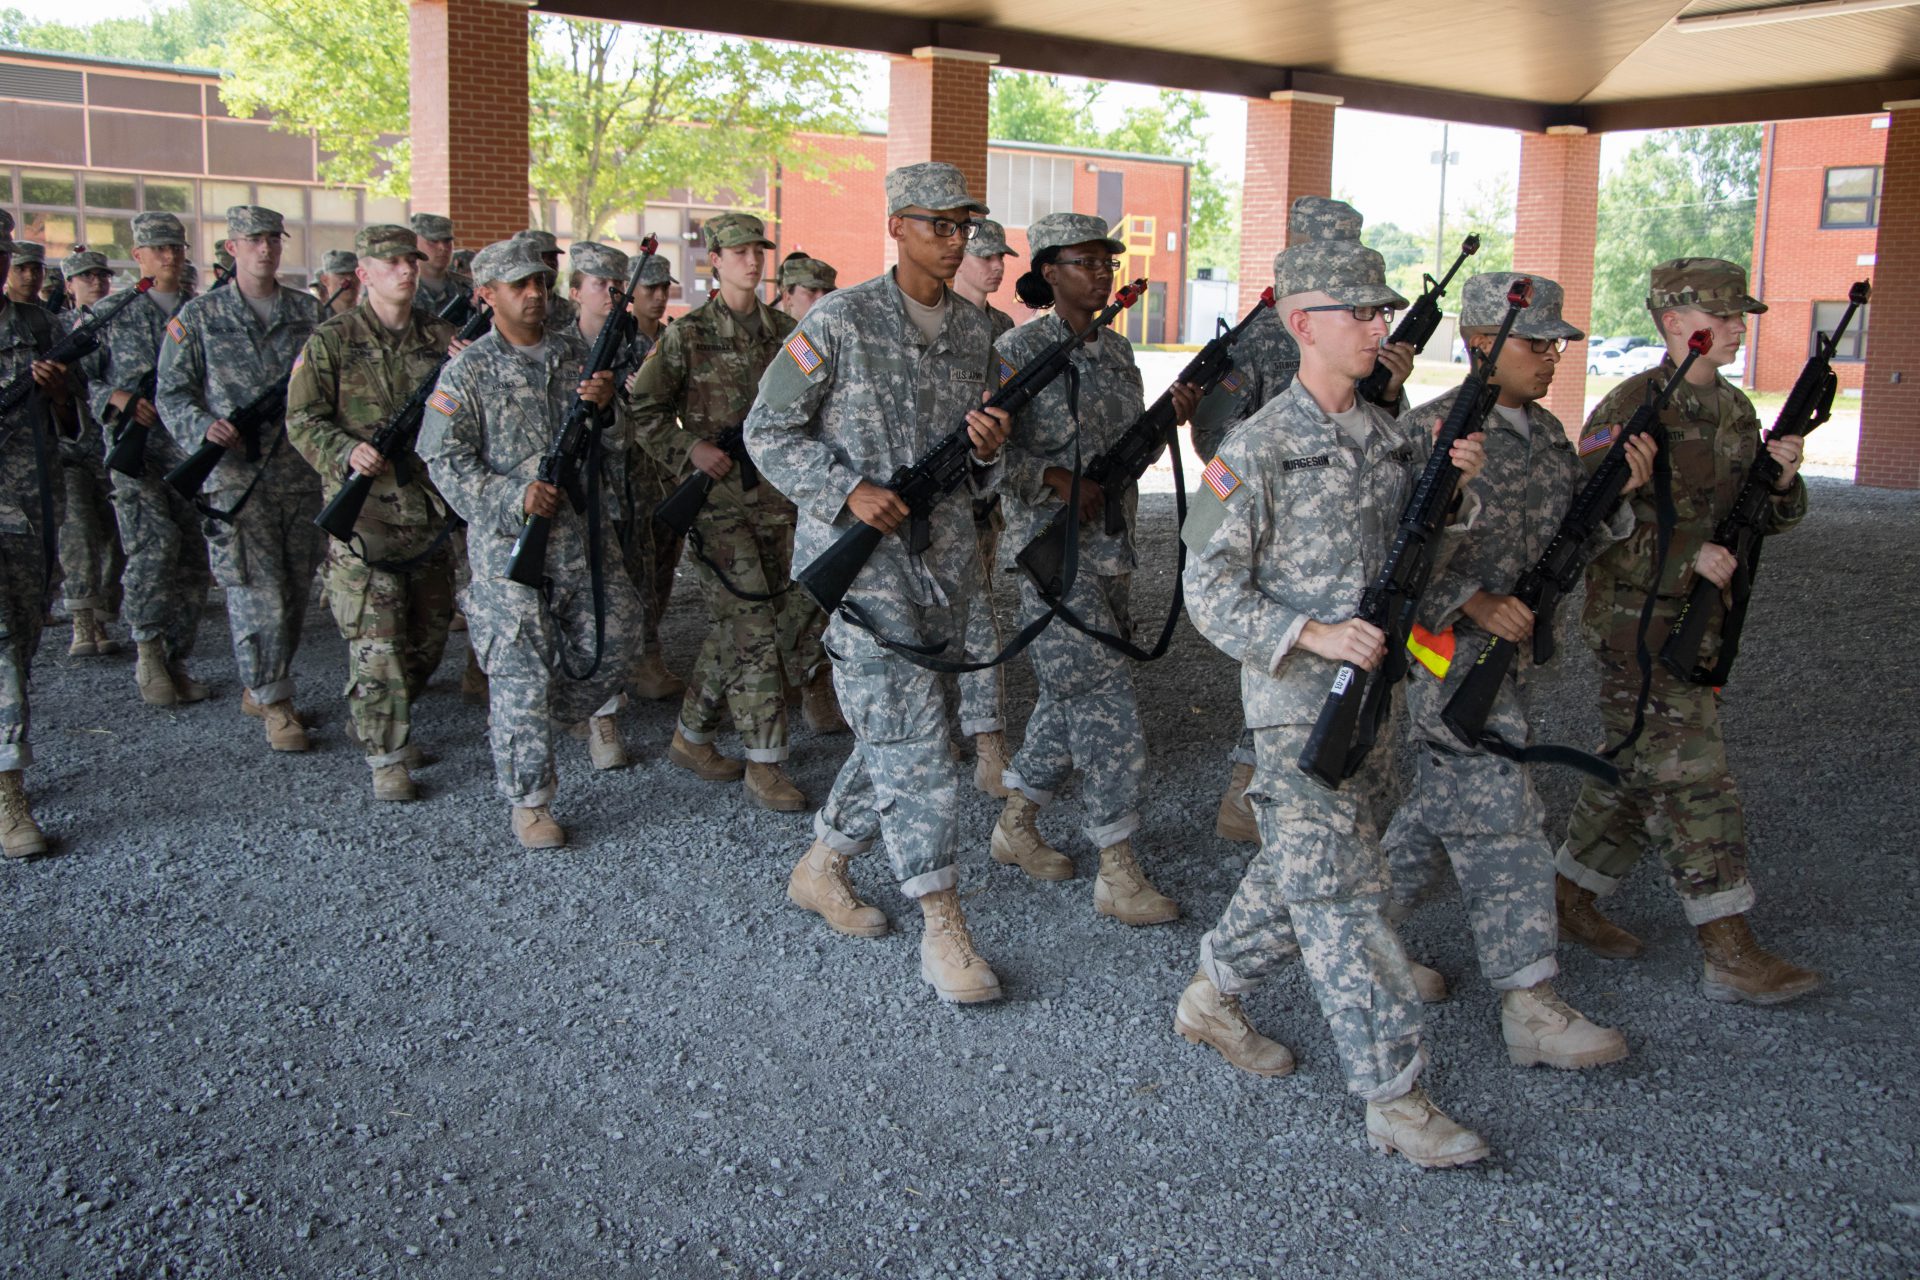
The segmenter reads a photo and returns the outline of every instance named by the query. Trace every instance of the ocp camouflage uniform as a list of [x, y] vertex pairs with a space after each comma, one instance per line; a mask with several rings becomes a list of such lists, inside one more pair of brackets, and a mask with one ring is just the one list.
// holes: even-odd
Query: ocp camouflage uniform
[[[577, 337], [550, 330], [538, 351], [516, 350], [494, 328], [446, 364], [427, 411], [418, 449], [438, 490], [468, 523], [472, 578], [459, 599], [470, 625], [472, 643], [490, 682], [489, 731], [499, 792], [517, 808], [536, 808], [550, 803], [558, 782], [552, 754], [552, 724], [574, 725], [595, 714], [609, 714], [626, 676], [625, 656], [639, 635], [640, 603], [603, 527], [605, 623], [600, 665], [587, 679], [575, 679], [566, 669], [584, 670], [593, 657], [595, 630], [585, 518], [564, 497], [553, 520], [545, 570], [551, 581], [551, 614], [537, 590], [514, 582], [506, 576], [512, 549], [524, 525], [524, 494], [583, 380], [588, 349]], [[620, 464], [616, 453], [602, 454], [600, 483], [608, 484]]]
[[[453, 610], [453, 557], [444, 535], [451, 514], [412, 448], [388, 459], [388, 468], [374, 480], [349, 544], [328, 538], [324, 578], [330, 606], [348, 650], [347, 695], [351, 717], [370, 768], [402, 763], [411, 740], [411, 705], [441, 662]], [[366, 442], [441, 364], [454, 327], [413, 308], [406, 329], [391, 333], [364, 300], [351, 310], [325, 321], [309, 339], [290, 382], [287, 429], [291, 443], [321, 476], [328, 494], [336, 493], [350, 475], [346, 460], [358, 443]], [[408, 471], [409, 483], [398, 483], [398, 468]]]
[[[60, 440], [67, 511], [60, 528], [58, 551], [62, 573], [62, 599], [68, 611], [91, 610], [111, 617], [119, 612], [122, 597], [121, 578], [125, 560], [111, 502], [111, 487], [106, 473], [102, 427], [84, 395], [76, 396], [74, 407], [79, 421], [77, 436]], [[91, 309], [70, 309], [53, 317], [59, 337], [91, 318]], [[85, 387], [85, 362], [75, 362], [74, 377]]]
[[[44, 548], [45, 526], [40, 471], [46, 467], [56, 529], [63, 512], [64, 496], [55, 420], [42, 396], [37, 393], [0, 421], [0, 594], [0, 714], [0, 774], [24, 769], [31, 764], [29, 674], [45, 618], [50, 568]], [[53, 318], [38, 305], [10, 302], [0, 293], [0, 387], [12, 382], [50, 349], [56, 339]], [[0, 209], [0, 250], [11, 249], [12, 219]]]
[[[917, 460], [981, 404], [993, 355], [987, 317], [950, 290], [945, 294], [945, 318], [930, 346], [910, 318], [892, 271], [817, 301], [767, 370], [746, 426], [749, 449], [766, 478], [801, 509], [795, 558], [808, 564], [856, 521], [845, 501], [862, 478], [878, 483]], [[916, 898], [954, 887], [958, 773], [947, 747], [946, 715], [934, 674], [884, 649], [873, 637], [836, 611], [825, 634], [839, 703], [857, 741], [814, 825], [817, 839], [839, 853], [861, 854], [883, 833], [892, 870], [906, 895]], [[978, 554], [968, 502], [993, 490], [1001, 471], [998, 463], [970, 466], [968, 483], [931, 512], [931, 546], [911, 556], [901, 536], [884, 538], [846, 596], [891, 640], [922, 645], [956, 639], [956, 607]]]
[[[436, 316], [456, 297], [467, 296], [473, 292], [472, 282], [457, 267], [450, 265], [446, 275], [438, 281], [429, 280], [423, 270], [417, 281], [414, 306]], [[454, 236], [452, 220], [443, 215], [416, 213], [409, 218], [409, 227], [417, 238], [443, 242], [452, 240]]]
[[[1004, 774], [1005, 785], [1043, 807], [1079, 768], [1086, 837], [1099, 849], [1127, 840], [1140, 825], [1139, 802], [1147, 755], [1128, 658], [1056, 619], [1028, 647], [1039, 691], [1022, 742]], [[1072, 368], [1078, 375], [1078, 423], [1069, 409], [1069, 376], [1065, 372], [1015, 415], [1007, 444], [1001, 508], [1006, 522], [1000, 568], [1019, 574], [1021, 624], [1039, 616], [1048, 604], [1014, 558], [1063, 506], [1042, 477], [1049, 466], [1073, 470], [1076, 424], [1081, 467], [1117, 442], [1145, 409], [1142, 380], [1128, 339], [1107, 327], [1072, 352]], [[1065, 602], [1088, 626], [1130, 640], [1129, 578], [1138, 561], [1132, 538], [1138, 499], [1136, 486], [1105, 495], [1125, 511], [1126, 529], [1109, 536], [1101, 519], [1081, 525], [1079, 572]], [[995, 344], [1004, 378], [1071, 333], [1058, 315], [1047, 313], [1010, 332]]]
[[[675, 480], [657, 458], [632, 437], [632, 419], [623, 411], [629, 434], [622, 477], [622, 517], [618, 527], [623, 557], [630, 577], [644, 607], [643, 639], [634, 656], [638, 659], [661, 651], [660, 628], [671, 595], [685, 540], [654, 518], [653, 513], [675, 488]], [[637, 330], [621, 363], [620, 385], [624, 387], [658, 341]], [[662, 337], [670, 325], [663, 320]]]
[[[688, 536], [711, 622], [681, 707], [679, 731], [689, 743], [710, 743], [730, 712], [749, 760], [776, 764], [789, 756], [777, 601], [742, 599], [729, 590], [699, 554], [719, 565], [739, 591], [763, 596], [787, 586], [792, 554], [783, 509], [791, 505], [772, 484], [743, 490], [739, 465], [713, 487]], [[757, 299], [749, 316], [734, 315], [717, 292], [665, 330], [625, 392], [637, 439], [676, 483], [692, 473], [691, 450], [697, 441], [711, 442], [747, 417], [761, 377], [795, 326], [790, 318]]]
[[[972, 504], [976, 542], [978, 546], [977, 575], [956, 605], [964, 620], [960, 627], [964, 633], [967, 658], [980, 661], [997, 653], [1004, 643], [993, 594], [993, 577], [1000, 538], [1006, 522], [1000, 510], [1000, 496], [996, 494]], [[967, 738], [1004, 730], [1004, 670], [1002, 666], [957, 675], [959, 730]], [[989, 303], [985, 309], [995, 343], [1017, 327], [1012, 317]]]
[[[1746, 912], [1756, 900], [1748, 875], [1745, 820], [1724, 747], [1716, 689], [1679, 680], [1656, 660], [1645, 726], [1639, 739], [1616, 758], [1624, 782], [1613, 790], [1588, 782], [1579, 796], [1556, 864], [1562, 876], [1601, 895], [1613, 891], [1651, 842], [1659, 847], [1690, 923], [1697, 925]], [[1647, 641], [1657, 655], [1677, 612], [1692, 590], [1694, 560], [1730, 507], [1761, 445], [1758, 418], [1746, 395], [1718, 375], [1710, 388], [1680, 383], [1663, 412], [1677, 518]], [[1601, 719], [1609, 741], [1620, 741], [1631, 725], [1640, 682], [1635, 640], [1642, 605], [1653, 584], [1655, 514], [1650, 485], [1629, 495], [1638, 523], [1633, 535], [1600, 554], [1589, 567], [1582, 630], [1601, 667]], [[1677, 372], [1670, 358], [1656, 369], [1626, 380], [1595, 407], [1582, 434], [1581, 459], [1591, 470], [1604, 458], [1607, 430], [1625, 423], [1645, 400], [1650, 384], [1663, 384]], [[1769, 504], [1772, 533], [1791, 529], [1806, 515], [1808, 494], [1799, 476]], [[1717, 659], [1720, 633], [1714, 629], [1703, 647], [1702, 662], [1710, 668]]]
[[[209, 517], [205, 526], [214, 575], [224, 589], [236, 661], [242, 681], [260, 707], [292, 699], [296, 688], [291, 668], [305, 617], [312, 580], [324, 552], [325, 536], [312, 523], [322, 504], [318, 476], [286, 441], [283, 416], [266, 422], [258, 433], [259, 461], [249, 461], [243, 448], [228, 450], [209, 479], [201, 500], [213, 510], [228, 511], [245, 501], [231, 521]], [[323, 317], [320, 302], [307, 294], [279, 287], [264, 329], [236, 283], [187, 302], [167, 325], [158, 371], [158, 409], [173, 439], [187, 452], [201, 445], [212, 422], [244, 407], [288, 377], [296, 358]]]

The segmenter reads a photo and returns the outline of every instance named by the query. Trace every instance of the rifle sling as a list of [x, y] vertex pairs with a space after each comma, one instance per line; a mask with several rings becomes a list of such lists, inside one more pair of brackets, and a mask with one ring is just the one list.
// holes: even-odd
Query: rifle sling
[[240, 514], [247, 505], [280, 448], [287, 438], [283, 421], [281, 432], [260, 463], [252, 479], [232, 508], [223, 511], [215, 507], [197, 494], [194, 499], [194, 506], [203, 517], [226, 524], [235, 524]]
[[32, 413], [32, 400], [41, 398], [37, 385], [28, 402], [30, 436], [33, 449], [36, 480], [39, 490], [41, 521], [40, 537], [43, 556], [43, 590], [50, 593], [58, 563], [58, 524], [55, 517], [54, 479], [56, 458], [50, 402], [46, 415]]
[[1567, 767], [1586, 774], [1607, 787], [1617, 787], [1622, 779], [1619, 768], [1603, 757], [1568, 745], [1548, 743], [1519, 746], [1511, 743], [1490, 729], [1482, 729], [1474, 744], [1486, 753], [1524, 765], [1555, 765]]
[[[569, 663], [564, 642], [556, 646], [559, 664], [564, 674], [576, 681], [585, 681], [595, 674], [603, 658], [606, 608], [604, 567], [601, 542], [600, 476], [601, 464], [600, 436], [598, 429], [589, 431], [585, 478], [586, 496], [587, 550], [591, 592], [594, 614], [594, 642], [592, 659], [583, 671], [575, 671]], [[558, 631], [562, 630], [552, 604], [553, 582], [549, 575], [540, 589], [542, 605]]]
[[757, 592], [748, 590], [737, 585], [726, 571], [706, 553], [703, 538], [696, 523], [689, 528], [686, 538], [686, 545], [697, 561], [713, 574], [724, 589], [733, 596], [744, 601], [756, 603], [774, 601], [784, 596], [791, 588], [791, 583], [769, 592]]
[[1643, 732], [1654, 672], [1654, 660], [1646, 641], [1655, 609], [1677, 519], [1672, 490], [1672, 476], [1665, 428], [1656, 424], [1652, 432], [1658, 447], [1653, 466], [1653, 480], [1656, 514], [1656, 544], [1652, 583], [1642, 607], [1636, 630], [1635, 643], [1636, 659], [1641, 678], [1631, 727], [1619, 742], [1601, 751], [1602, 758], [1612, 761], [1635, 742]]
[[456, 513], [449, 512], [447, 521], [434, 536], [426, 548], [416, 555], [399, 560], [377, 560], [369, 558], [366, 553], [364, 540], [357, 535], [346, 545], [352, 554], [373, 569], [391, 574], [404, 575], [417, 571], [427, 565], [458, 529], [464, 527], [465, 521]]

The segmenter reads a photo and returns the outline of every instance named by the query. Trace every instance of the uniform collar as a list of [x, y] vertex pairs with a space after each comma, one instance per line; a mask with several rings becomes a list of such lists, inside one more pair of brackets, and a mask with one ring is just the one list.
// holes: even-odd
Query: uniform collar
[[[956, 293], [943, 282], [943, 296], [947, 305], [941, 328], [932, 345], [926, 349], [930, 353], [955, 349], [954, 334], [955, 327], [962, 322], [962, 309], [984, 317], [984, 313]], [[884, 277], [898, 319], [902, 341], [911, 346], [922, 346], [924, 341], [919, 330], [908, 314], [906, 296], [898, 284], [896, 269], [889, 269]]]

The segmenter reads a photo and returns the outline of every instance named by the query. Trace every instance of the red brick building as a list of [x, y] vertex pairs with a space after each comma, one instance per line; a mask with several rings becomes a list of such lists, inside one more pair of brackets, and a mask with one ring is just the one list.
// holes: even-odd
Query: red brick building
[[[1872, 279], [1879, 229], [1888, 117], [1882, 114], [1772, 123], [1764, 127], [1755, 240], [1755, 286], [1770, 311], [1751, 322], [1747, 384], [1760, 391], [1783, 392], [1790, 389], [1810, 352], [1815, 325], [1829, 331], [1843, 310], [1849, 286], [1856, 280]], [[1870, 306], [1854, 319], [1834, 363], [1841, 387], [1856, 392], [1862, 387], [1871, 312]]]

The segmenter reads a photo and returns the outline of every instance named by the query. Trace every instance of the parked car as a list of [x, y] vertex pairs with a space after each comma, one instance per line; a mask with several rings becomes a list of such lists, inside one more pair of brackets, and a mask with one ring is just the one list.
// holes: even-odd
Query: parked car
[[1629, 376], [1656, 366], [1664, 355], [1664, 349], [1656, 346], [1648, 339], [1640, 337], [1609, 338], [1598, 344], [1590, 344], [1587, 356], [1588, 374], [1598, 376]]

